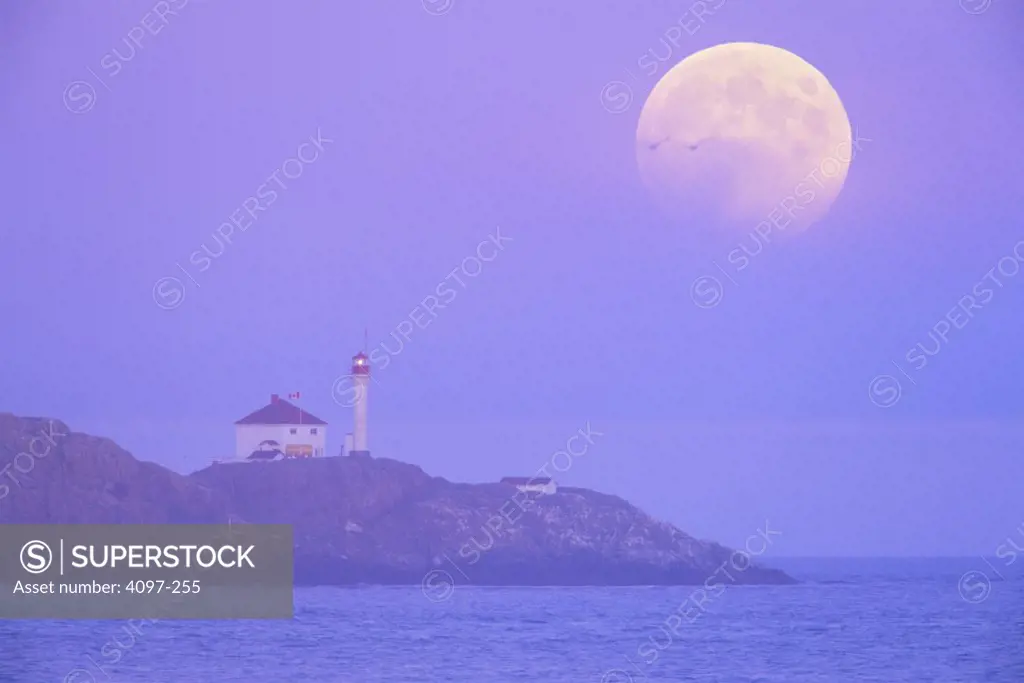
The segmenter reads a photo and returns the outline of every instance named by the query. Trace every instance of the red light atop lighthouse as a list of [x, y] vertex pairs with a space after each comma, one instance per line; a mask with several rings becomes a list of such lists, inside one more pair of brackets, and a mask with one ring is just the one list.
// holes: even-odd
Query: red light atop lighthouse
[[357, 375], [370, 375], [370, 367], [369, 360], [366, 354], [362, 352], [360, 352], [353, 357], [352, 368], [352, 374]]

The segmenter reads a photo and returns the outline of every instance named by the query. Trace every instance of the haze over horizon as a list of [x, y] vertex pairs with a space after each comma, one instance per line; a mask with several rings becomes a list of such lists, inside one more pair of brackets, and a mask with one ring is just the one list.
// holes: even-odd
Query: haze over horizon
[[[1024, 194], [1020, 29], [1024, 6], [1003, 1], [974, 16], [954, 2], [907, 1], [878, 14], [844, 3], [803, 6], [798, 13], [760, 3], [728, 0], [695, 25], [689, 3], [589, 3], [586, 12], [542, 3], [453, 3], [443, 14], [316, 2], [241, 13], [226, 3], [190, 0], [113, 71], [109, 58], [154, 3], [134, 0], [116, 5], [68, 5], [59, 14], [25, 3], [0, 7], [2, 129], [8, 137], [0, 304], [7, 326], [0, 411], [59, 418], [73, 429], [111, 438], [136, 456], [187, 474], [233, 452], [233, 422], [267, 403], [271, 393], [303, 392], [300, 406], [328, 422], [328, 451], [337, 454], [352, 417], [331, 391], [364, 343], [396, 349], [395, 330], [413, 328], [384, 368], [376, 365], [369, 406], [369, 450], [455, 481], [480, 482], [534, 474], [579, 429], [590, 423], [601, 439], [556, 480], [615, 494], [698, 537], [736, 545], [768, 520], [779, 529], [778, 556], [988, 556], [1024, 522], [1018, 487], [1024, 478], [1020, 337], [1024, 276], [1003, 262], [1024, 239], [1019, 200]], [[730, 232], [673, 222], [657, 212], [638, 178], [634, 153], [636, 125], [644, 99], [668, 68], [694, 52], [719, 43], [750, 40], [785, 47], [823, 71], [842, 99], [856, 135], [867, 139], [830, 214], [797, 240], [770, 239], [743, 270], [728, 270], [733, 249], [758, 247], [752, 225]], [[211, 236], [262, 189], [277, 197], [225, 246]], [[278, 184], [269, 179], [307, 142], [317, 156]], [[717, 277], [722, 301], [703, 308], [696, 280]], [[965, 319], [961, 301], [987, 282], [993, 293]], [[499, 231], [504, 241], [491, 260], [464, 266]], [[446, 304], [425, 314], [431, 295]]]

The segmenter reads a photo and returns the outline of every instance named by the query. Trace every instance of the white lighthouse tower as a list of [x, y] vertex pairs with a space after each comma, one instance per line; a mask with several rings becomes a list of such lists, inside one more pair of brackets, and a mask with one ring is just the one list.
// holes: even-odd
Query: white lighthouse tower
[[351, 372], [355, 391], [353, 410], [353, 423], [354, 431], [349, 455], [356, 456], [369, 456], [367, 437], [368, 390], [371, 379], [369, 359], [364, 352], [359, 352], [353, 359]]

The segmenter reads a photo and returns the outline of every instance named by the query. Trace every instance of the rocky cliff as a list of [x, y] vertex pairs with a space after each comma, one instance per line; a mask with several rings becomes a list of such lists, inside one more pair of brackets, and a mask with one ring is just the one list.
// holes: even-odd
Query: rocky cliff
[[[425, 474], [420, 468], [393, 460], [369, 458], [329, 458], [249, 464], [220, 464], [184, 477], [152, 463], [140, 461], [108, 439], [76, 433], [57, 420], [0, 414], [0, 523], [288, 523], [294, 527], [296, 581], [304, 584], [419, 583], [442, 574], [457, 583], [503, 585], [588, 585], [703, 584], [712, 576], [725, 583], [789, 583], [793, 580], [781, 572], [751, 564], [749, 556], [691, 536], [649, 516], [620, 498], [584, 489], [561, 489], [555, 495], [525, 494], [506, 484], [459, 484]], [[765, 528], [765, 542], [750, 551], [759, 554], [772, 533]]]

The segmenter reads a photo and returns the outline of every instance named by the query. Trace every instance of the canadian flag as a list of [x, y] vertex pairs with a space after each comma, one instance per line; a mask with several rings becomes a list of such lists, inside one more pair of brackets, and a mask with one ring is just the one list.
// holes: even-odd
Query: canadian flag
[[301, 395], [301, 392], [293, 392], [295, 393], [291, 393], [288, 395], [289, 399], [300, 399]]

